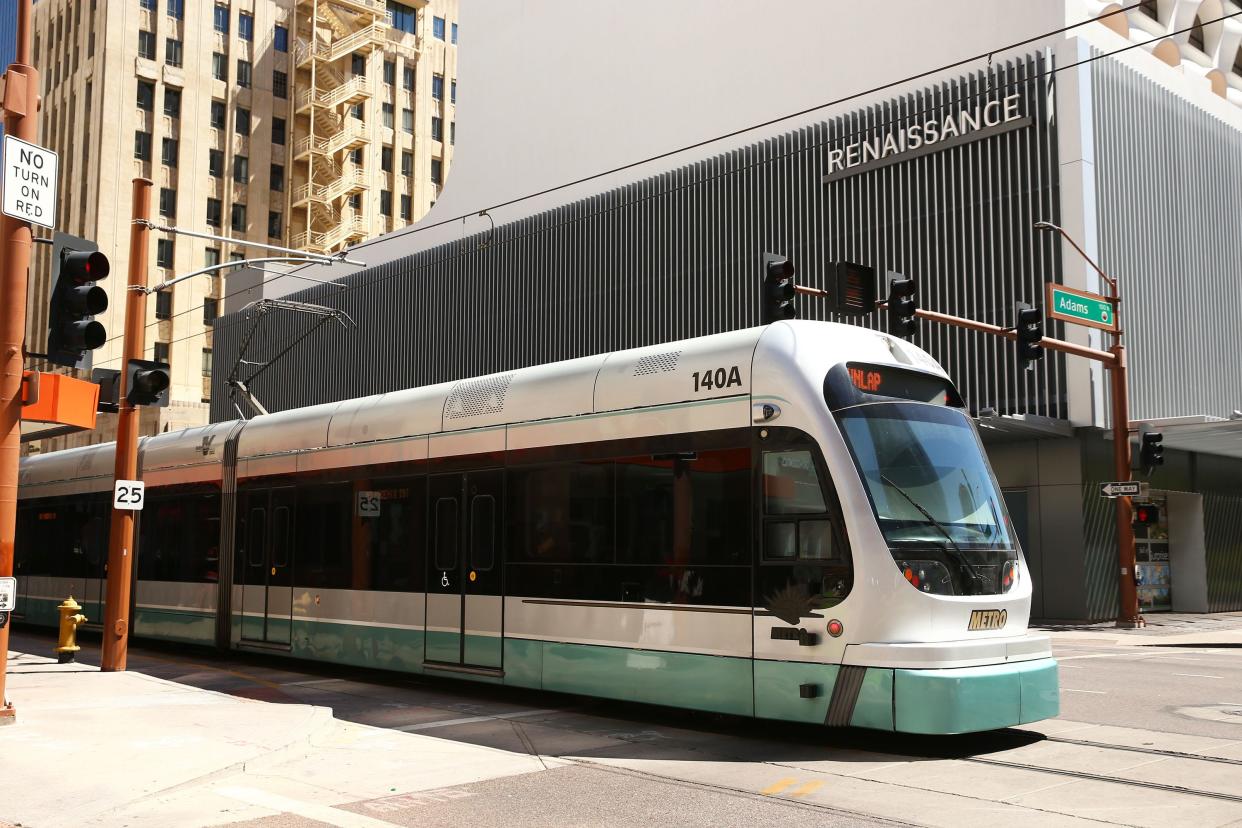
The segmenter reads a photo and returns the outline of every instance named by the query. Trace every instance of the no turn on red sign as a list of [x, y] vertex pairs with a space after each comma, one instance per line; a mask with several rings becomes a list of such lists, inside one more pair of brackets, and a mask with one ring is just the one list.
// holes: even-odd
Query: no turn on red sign
[[57, 153], [5, 134], [3, 146], [3, 192], [2, 209], [3, 213], [14, 218], [49, 228], [55, 229], [58, 171], [58, 158]]

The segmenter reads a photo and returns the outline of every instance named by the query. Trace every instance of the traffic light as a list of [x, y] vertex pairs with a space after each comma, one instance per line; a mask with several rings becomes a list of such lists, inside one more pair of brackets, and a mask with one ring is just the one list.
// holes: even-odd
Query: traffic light
[[796, 293], [794, 279], [794, 264], [786, 257], [766, 252], [763, 257], [764, 273], [762, 304], [762, 324], [769, 324], [781, 320], [797, 318], [798, 312], [794, 300]]
[[170, 382], [169, 364], [144, 360], [131, 359], [127, 365], [126, 399], [133, 405], [155, 405], [163, 408], [168, 405], [168, 390]]
[[54, 237], [51, 268], [54, 287], [50, 302], [47, 347], [47, 359], [56, 364], [73, 367], [82, 362], [88, 352], [102, 346], [107, 338], [104, 326], [91, 318], [107, 309], [108, 299], [106, 292], [94, 283], [109, 276], [110, 266], [107, 258], [92, 241], [57, 232]]
[[1044, 355], [1044, 349], [1039, 344], [1043, 337], [1043, 323], [1041, 310], [1019, 301], [1016, 305], [1016, 328], [1019, 360], [1021, 360], [1024, 367], [1030, 367], [1034, 361], [1042, 359]]
[[1156, 467], [1164, 464], [1164, 451], [1162, 443], [1163, 436], [1161, 432], [1147, 431], [1141, 433], [1140, 456], [1140, 466], [1145, 476], [1150, 476]]
[[875, 309], [876, 289], [874, 268], [850, 262], [837, 262], [834, 266], [833, 280], [829, 296], [830, 308], [835, 313], [848, 316], [857, 316], [871, 314]]
[[111, 369], [93, 369], [91, 381], [100, 386], [100, 393], [96, 411], [106, 413], [118, 413], [119, 406], [120, 371]]
[[1156, 504], [1148, 503], [1135, 504], [1133, 513], [1134, 517], [1133, 523], [1136, 525], [1147, 526], [1153, 525], [1159, 523], [1159, 508]]
[[906, 338], [913, 337], [917, 332], [917, 302], [915, 298], [916, 286], [914, 280], [895, 273], [889, 273], [889, 291], [887, 299], [888, 330], [891, 335]]

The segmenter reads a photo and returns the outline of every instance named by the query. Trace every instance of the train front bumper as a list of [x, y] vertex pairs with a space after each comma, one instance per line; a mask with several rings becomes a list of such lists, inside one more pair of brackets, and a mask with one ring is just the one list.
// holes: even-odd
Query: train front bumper
[[845, 666], [866, 669], [849, 720], [851, 725], [922, 734], [954, 734], [998, 729], [1054, 717], [1059, 714], [1059, 690], [1058, 669], [1045, 636], [1025, 636], [1021, 638], [930, 644], [855, 645], [847, 648]]

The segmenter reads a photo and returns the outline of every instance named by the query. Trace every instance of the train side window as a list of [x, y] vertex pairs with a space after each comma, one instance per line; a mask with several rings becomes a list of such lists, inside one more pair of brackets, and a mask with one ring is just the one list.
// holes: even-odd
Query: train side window
[[470, 565], [473, 570], [484, 571], [493, 569], [495, 556], [495, 499], [490, 495], [482, 495], [471, 498], [471, 554]]
[[509, 469], [506, 480], [508, 549], [509, 560], [520, 563], [612, 563], [614, 558], [614, 471], [611, 463], [582, 462]]
[[435, 548], [434, 553], [435, 569], [443, 571], [454, 571], [457, 565], [458, 527], [457, 517], [458, 506], [456, 498], [440, 498], [436, 501], [435, 514]]
[[791, 560], [796, 558], [798, 553], [797, 534], [797, 524], [793, 522], [783, 521], [779, 522], [768, 522], [765, 528], [765, 540], [764, 547], [766, 556], [770, 559], [779, 560]]
[[286, 506], [278, 506], [274, 511], [272, 538], [272, 565], [276, 567], [287, 567], [289, 562], [288, 554], [289, 542], [290, 509]]
[[353, 519], [354, 588], [399, 592], [421, 591], [426, 587], [424, 579], [427, 511], [425, 478], [417, 477], [374, 481], [367, 479], [355, 480], [356, 491], [378, 491], [379, 513], [364, 517], [356, 513]]
[[763, 456], [763, 484], [765, 512], [771, 515], [823, 513], [827, 509], [811, 452], [806, 450], [785, 451], [765, 452]]
[[250, 567], [262, 567], [264, 563], [265, 510], [261, 508], [251, 508], [247, 523], [247, 538], [246, 542], [248, 553], [247, 560]]

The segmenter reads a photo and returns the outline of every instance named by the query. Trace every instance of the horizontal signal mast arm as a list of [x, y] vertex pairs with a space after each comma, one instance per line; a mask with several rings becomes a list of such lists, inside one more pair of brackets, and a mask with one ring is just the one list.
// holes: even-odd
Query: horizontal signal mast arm
[[[995, 325], [928, 310], [918, 309], [915, 314], [919, 318], [981, 332], [1000, 336], [1013, 341], [1018, 340], [1016, 331]], [[1041, 347], [1098, 361], [1108, 366], [1115, 366], [1118, 361], [1116, 356], [1110, 352], [1079, 345], [1062, 340], [1044, 337], [1038, 342]]]
[[801, 294], [826, 297], [830, 295], [828, 291], [806, 286], [799, 285], [795, 285], [794, 291]]

